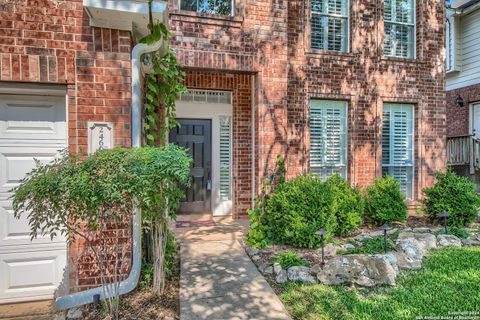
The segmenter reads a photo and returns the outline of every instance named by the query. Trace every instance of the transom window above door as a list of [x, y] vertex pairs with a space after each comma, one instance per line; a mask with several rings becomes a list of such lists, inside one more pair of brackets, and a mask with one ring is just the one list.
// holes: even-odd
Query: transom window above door
[[311, 173], [325, 179], [334, 174], [337, 174], [344, 178], [347, 178], [347, 102], [343, 101], [325, 100], [312, 100], [311, 104], [310, 121], [310, 169]]
[[348, 52], [349, 34], [349, 0], [311, 0], [311, 47], [315, 49], [344, 52]]
[[408, 58], [415, 58], [415, 0], [384, 0], [384, 54], [390, 56]]
[[180, 0], [180, 9], [183, 10], [209, 14], [220, 15], [234, 15], [234, 0]]

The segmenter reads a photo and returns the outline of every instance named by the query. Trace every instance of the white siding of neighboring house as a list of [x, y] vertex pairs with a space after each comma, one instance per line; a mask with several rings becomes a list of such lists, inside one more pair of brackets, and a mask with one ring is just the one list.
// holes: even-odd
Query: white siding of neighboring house
[[460, 17], [456, 17], [456, 24], [457, 30], [456, 34], [458, 49], [456, 52], [457, 64], [459, 71], [447, 73], [447, 90], [451, 90], [476, 84], [480, 84], [480, 9], [479, 9]]

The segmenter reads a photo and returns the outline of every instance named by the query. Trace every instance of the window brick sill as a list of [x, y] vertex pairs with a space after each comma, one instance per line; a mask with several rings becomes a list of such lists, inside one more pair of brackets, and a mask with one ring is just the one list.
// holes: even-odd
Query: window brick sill
[[426, 62], [422, 60], [417, 58], [407, 58], [388, 56], [383, 56], [381, 59], [382, 62], [392, 62], [397, 64], [414, 65], [423, 64]]
[[185, 22], [201, 23], [206, 24], [232, 27], [241, 28], [244, 20], [243, 17], [237, 16], [233, 16], [217, 15], [202, 13], [188, 11], [182, 10], [176, 10], [169, 13], [173, 20]]

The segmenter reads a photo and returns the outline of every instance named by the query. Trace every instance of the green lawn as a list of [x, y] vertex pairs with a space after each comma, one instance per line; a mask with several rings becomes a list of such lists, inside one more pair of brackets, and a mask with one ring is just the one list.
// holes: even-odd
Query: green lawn
[[476, 317], [480, 319], [480, 247], [471, 247], [469, 248], [453, 248], [436, 250], [424, 263], [422, 270], [414, 272], [403, 273], [397, 278], [397, 287], [383, 287], [370, 292], [365, 289], [349, 289], [345, 287], [336, 287], [321, 285], [312, 285], [288, 284], [283, 287], [282, 300], [294, 318], [303, 320], [314, 319], [351, 320], [413, 319], [430, 316], [447, 316], [454, 312], [476, 312]]

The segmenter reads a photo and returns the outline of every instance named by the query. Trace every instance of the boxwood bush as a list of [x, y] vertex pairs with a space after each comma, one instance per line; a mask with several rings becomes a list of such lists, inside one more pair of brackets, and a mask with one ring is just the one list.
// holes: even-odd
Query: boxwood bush
[[346, 180], [336, 175], [332, 175], [326, 182], [326, 184], [333, 194], [333, 201], [332, 208], [336, 221], [336, 225], [335, 234], [340, 236], [348, 234], [362, 223], [362, 219], [364, 212], [364, 200], [358, 188], [352, 188]]
[[450, 167], [444, 172], [436, 173], [436, 184], [429, 188], [423, 190], [425, 197], [422, 201], [425, 212], [433, 218], [436, 218], [437, 213], [446, 212], [450, 213], [449, 224], [459, 227], [468, 226], [477, 218], [480, 207], [480, 196], [476, 193], [476, 184], [466, 177], [458, 176]]
[[268, 227], [268, 235], [273, 243], [278, 243], [289, 244], [298, 247], [311, 248], [318, 247], [320, 243], [320, 237], [314, 233], [322, 228], [329, 232], [327, 238], [332, 236], [336, 229], [336, 221], [333, 211], [333, 194], [330, 188], [317, 177], [307, 176], [299, 176], [279, 186], [271, 196], [267, 204], [267, 208], [265, 212], [266, 217], [265, 221]]
[[365, 215], [371, 223], [378, 224], [390, 223], [396, 221], [405, 221], [407, 217], [407, 207], [404, 196], [400, 190], [400, 183], [390, 176], [376, 179], [373, 185], [367, 187], [365, 197]]

